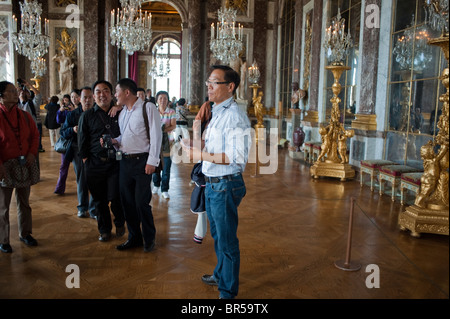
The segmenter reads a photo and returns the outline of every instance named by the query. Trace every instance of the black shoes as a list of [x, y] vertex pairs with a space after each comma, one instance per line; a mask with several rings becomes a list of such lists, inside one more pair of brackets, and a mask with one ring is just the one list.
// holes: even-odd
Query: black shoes
[[153, 241], [149, 244], [144, 244], [141, 242], [136, 242], [128, 240], [126, 242], [120, 245], [116, 246], [116, 249], [120, 251], [122, 251], [130, 249], [144, 246], [144, 252], [150, 252], [154, 250], [155, 248], [155, 241]]
[[202, 277], [202, 282], [208, 285], [213, 286], [218, 286], [218, 282], [215, 279], [213, 275], [205, 275], [203, 276]]
[[110, 240], [111, 238], [111, 233], [104, 233], [99, 236], [99, 241], [106, 242]]
[[12, 253], [12, 246], [11, 248], [10, 244], [0, 244], [0, 251], [2, 251], [4, 253]]
[[141, 247], [143, 245], [142, 242], [135, 242], [128, 240], [126, 242], [120, 245], [116, 246], [116, 249], [120, 251], [122, 251], [138, 247]]
[[125, 226], [120, 226], [122, 227], [116, 227], [116, 237], [122, 237], [125, 233]]
[[[20, 237], [20, 241], [24, 242], [26, 245], [31, 246], [38, 246], [38, 242], [30, 235], [29, 235], [24, 238]], [[12, 253], [12, 248], [10, 244], [9, 243], [7, 244], [0, 244], [0, 251], [4, 253]]]
[[26, 245], [31, 246], [37, 246], [38, 244], [36, 240], [30, 235], [29, 235], [24, 238], [21, 237], [20, 240], [26, 244]]
[[144, 252], [150, 252], [154, 250], [155, 248], [155, 241], [151, 241], [153, 242], [150, 244], [145, 244], [144, 247]]

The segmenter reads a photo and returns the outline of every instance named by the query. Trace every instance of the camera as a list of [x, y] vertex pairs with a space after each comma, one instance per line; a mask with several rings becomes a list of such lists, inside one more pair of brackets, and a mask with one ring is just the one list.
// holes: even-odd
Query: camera
[[103, 148], [108, 149], [112, 148], [113, 146], [111, 135], [107, 134], [105, 134], [102, 136], [103, 142]]
[[25, 83], [22, 79], [18, 78], [17, 81], [19, 85], [22, 90], [25, 90], [26, 86], [25, 87]]

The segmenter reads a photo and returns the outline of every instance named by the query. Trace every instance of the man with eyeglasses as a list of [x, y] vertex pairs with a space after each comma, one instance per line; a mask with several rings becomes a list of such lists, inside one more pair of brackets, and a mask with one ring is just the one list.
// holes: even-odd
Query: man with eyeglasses
[[207, 82], [209, 101], [214, 103], [212, 118], [205, 133], [204, 149], [184, 145], [184, 150], [189, 152], [191, 157], [194, 161], [203, 160], [202, 171], [206, 178], [205, 205], [210, 225], [210, 231], [215, 243], [215, 250], [218, 262], [212, 275], [204, 275], [201, 280], [208, 285], [218, 286], [221, 299], [234, 299], [238, 293], [240, 261], [239, 241], [237, 237], [238, 219], [238, 207], [246, 193], [246, 189], [242, 174], [245, 169], [251, 144], [250, 122], [246, 113], [241, 110], [233, 98], [240, 83], [240, 78], [238, 73], [228, 66], [214, 66]]

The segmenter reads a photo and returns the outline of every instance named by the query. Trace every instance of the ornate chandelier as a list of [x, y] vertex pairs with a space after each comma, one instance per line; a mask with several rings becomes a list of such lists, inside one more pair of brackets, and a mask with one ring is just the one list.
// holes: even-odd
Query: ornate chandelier
[[151, 17], [152, 19], [151, 13], [142, 12], [141, 6], [144, 0], [119, 0], [123, 9], [117, 9], [117, 14], [114, 9], [111, 13], [111, 27], [110, 29], [111, 43], [121, 49], [126, 51], [128, 55], [132, 55], [138, 51], [147, 51], [152, 40]]
[[449, 0], [426, 0], [424, 5], [425, 9], [426, 16], [425, 21], [430, 25], [433, 30], [437, 30], [442, 32], [444, 36], [448, 36], [449, 32]]
[[44, 76], [47, 70], [46, 61], [46, 59], [40, 57], [32, 61], [31, 62], [31, 68], [33, 73], [37, 78], [42, 77]]
[[236, 22], [237, 10], [230, 8], [225, 8], [221, 7], [218, 12], [218, 21], [216, 27], [213, 22], [211, 26], [211, 35], [210, 48], [215, 58], [221, 60], [224, 64], [228, 64], [238, 58], [243, 48], [243, 26], [239, 24], [236, 31]]
[[[35, 0], [27, 0], [20, 4], [21, 14], [21, 28], [18, 33], [17, 17], [13, 16], [13, 29], [12, 40], [18, 53], [27, 57], [30, 61], [36, 65], [36, 63], [42, 64], [42, 59], [44, 62], [45, 67], [45, 60], [41, 58], [48, 52], [50, 41], [48, 34], [49, 32], [49, 22], [46, 18], [44, 21], [44, 30], [42, 30], [42, 22], [41, 18], [42, 10], [42, 5]], [[38, 68], [32, 68], [35, 75], [37, 76], [45, 74], [46, 67], [43, 69], [42, 66]]]
[[324, 47], [327, 51], [328, 57], [328, 61], [333, 65], [343, 65], [344, 61], [348, 55], [349, 51], [353, 46], [353, 42], [350, 35], [345, 33], [345, 19], [341, 18], [340, 9], [338, 9], [338, 13], [336, 18], [331, 21], [331, 25], [326, 30]]
[[152, 59], [152, 68], [150, 72], [150, 76], [157, 78], [167, 78], [169, 75], [171, 71], [170, 66], [170, 58], [168, 54], [164, 52], [164, 42], [162, 38], [159, 43], [159, 45], [155, 45], [155, 48], [154, 53]]
[[[397, 42], [393, 50], [393, 54], [400, 67], [400, 70], [410, 70], [414, 65], [414, 70], [418, 72], [422, 72], [433, 59], [432, 50], [428, 43], [430, 36], [425, 25], [418, 27], [414, 30], [413, 26], [414, 24], [414, 15], [413, 15], [411, 24], [407, 28], [403, 35], [398, 37]], [[414, 61], [413, 58], [413, 50], [414, 52]]]
[[248, 76], [249, 80], [252, 84], [257, 85], [259, 81], [261, 75], [259, 69], [258, 65], [257, 65], [256, 61], [254, 61], [251, 67], [248, 68], [249, 73]]

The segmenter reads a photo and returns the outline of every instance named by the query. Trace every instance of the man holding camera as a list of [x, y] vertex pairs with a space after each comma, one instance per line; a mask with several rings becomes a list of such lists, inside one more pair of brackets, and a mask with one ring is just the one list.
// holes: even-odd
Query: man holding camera
[[119, 121], [118, 123], [119, 113], [112, 117], [108, 115], [113, 104], [112, 85], [106, 81], [98, 81], [93, 86], [94, 97], [96, 105], [82, 114], [80, 118], [78, 130], [78, 140], [79, 154], [85, 165], [88, 188], [91, 193], [97, 214], [98, 227], [100, 234], [99, 240], [105, 242], [111, 240], [112, 223], [109, 206], [109, 202], [111, 202], [111, 210], [115, 217], [114, 223], [116, 227], [116, 236], [119, 237], [123, 236], [125, 232], [125, 219], [119, 192], [119, 161], [121, 157], [120, 151], [116, 150], [112, 144], [112, 139], [120, 135]]

